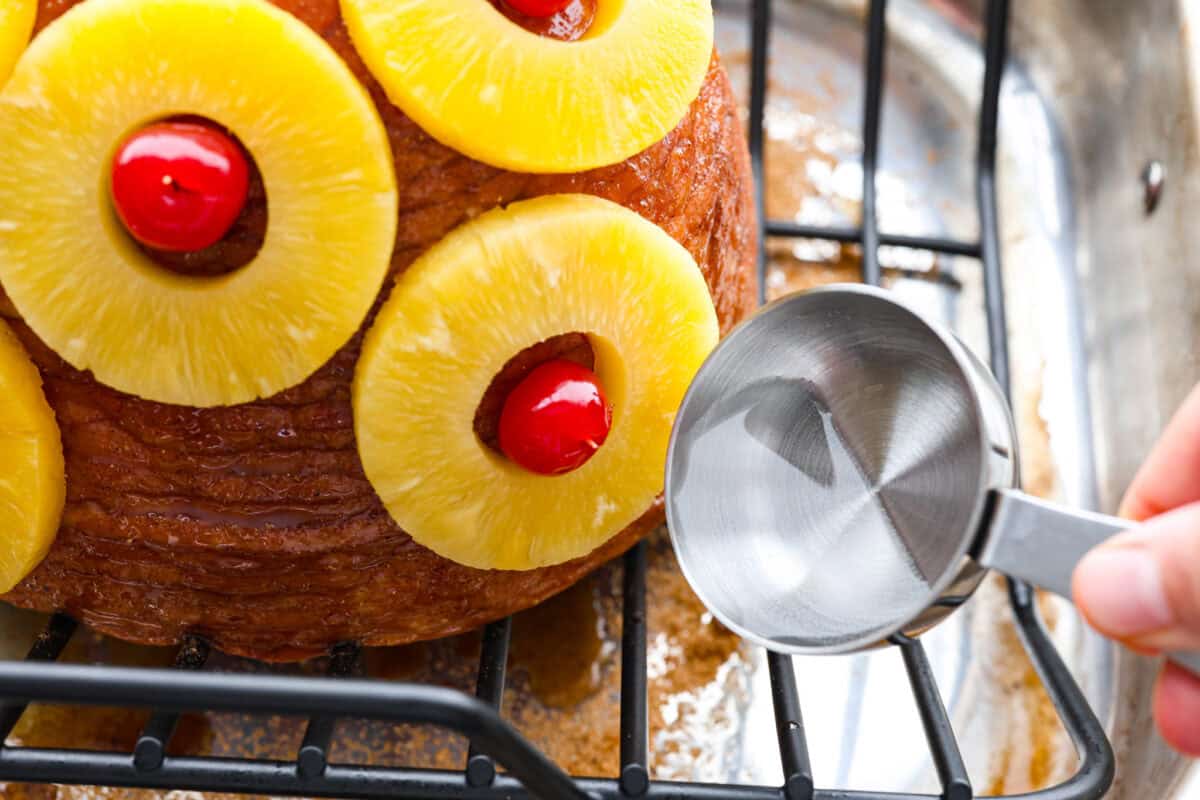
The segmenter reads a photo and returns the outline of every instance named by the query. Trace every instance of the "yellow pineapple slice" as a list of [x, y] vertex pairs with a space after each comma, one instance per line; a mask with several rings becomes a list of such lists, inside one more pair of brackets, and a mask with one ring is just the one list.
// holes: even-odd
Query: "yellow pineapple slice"
[[574, 172], [620, 162], [657, 142], [681, 120], [702, 85], [713, 48], [713, 20], [710, 0], [599, 0], [594, 21], [582, 40], [571, 42], [549, 39], [521, 28], [484, 0], [340, 0], [344, 19], [358, 51], [392, 101], [436, 139], [474, 159], [507, 169], [540, 173]]
[[[666, 450], [674, 415], [692, 376], [718, 339], [718, 322], [704, 278], [688, 252], [658, 227], [621, 206], [588, 195], [555, 195], [517, 203], [469, 221], [423, 255], [405, 272], [367, 335], [354, 382], [353, 401], [358, 448], [367, 475], [395, 521], [419, 543], [445, 557], [473, 567], [524, 570], [562, 562], [590, 552], [643, 514], [661, 490]], [[567, 332], [586, 333], [596, 354], [596, 371], [614, 409], [609, 437], [591, 459], [573, 472], [550, 477], [526, 471], [484, 445], [473, 432], [474, 411], [492, 379], [513, 355], [536, 343]]]
[[40, 375], [11, 330], [0, 321], [0, 593], [8, 592], [40, 563], [55, 538], [65, 500], [65, 478], [60, 436], [55, 417], [42, 392]]
[[37, 0], [4, 0], [0, 5], [0, 87], [4, 84], [18, 58], [27, 45], [35, 22], [37, 10]]
[[[384, 129], [365, 90], [334, 52], [301, 21], [261, 0], [86, 0], [45, 29], [28, 48], [0, 96], [0, 146], [6, 165], [0, 172], [0, 281], [28, 324], [68, 362], [113, 387], [155, 401], [200, 406], [234, 404], [272, 395], [305, 379], [340, 348], [362, 323], [385, 277], [394, 242], [397, 202], [393, 164]], [[110, 158], [126, 135], [152, 121], [179, 114], [203, 115], [232, 130], [255, 158], [266, 187], [270, 220], [261, 250], [249, 265], [221, 277], [184, 276], [161, 268], [148, 259], [121, 227], [108, 198]]]

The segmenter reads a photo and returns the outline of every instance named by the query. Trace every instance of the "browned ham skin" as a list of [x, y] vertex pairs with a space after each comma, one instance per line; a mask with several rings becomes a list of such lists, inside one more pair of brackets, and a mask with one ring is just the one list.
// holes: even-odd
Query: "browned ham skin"
[[[0, 293], [0, 306], [41, 370], [61, 428], [67, 471], [67, 505], [58, 540], [41, 566], [4, 599], [44, 611], [63, 609], [104, 633], [143, 643], [172, 644], [188, 631], [200, 633], [226, 651], [275, 660], [299, 659], [351, 638], [377, 644], [410, 642], [467, 630], [533, 604], [559, 591], [639, 539], [663, 519], [658, 505], [596, 552], [570, 563], [526, 572], [479, 571], [446, 561], [415, 543], [391, 521], [362, 472], [353, 437], [350, 386], [361, 340], [358, 335], [308, 381], [267, 400], [229, 408], [199, 409], [154, 404], [110, 389], [64, 363], [15, 318], [11, 304]], [[725, 75], [714, 55], [705, 84], [686, 118], [663, 141], [621, 164], [576, 175], [538, 176], [508, 172], [478, 163], [435, 142], [388, 101], [357, 56], [339, 17], [338, 0], [275, 0], [324, 37], [368, 88], [380, 111], [393, 148], [400, 195], [400, 217], [392, 268], [397, 273], [458, 224], [497, 205], [547, 193], [588, 192], [621, 203], [662, 227], [693, 254], [707, 279], [724, 331], [754, 307], [752, 208], [747, 156], [738, 113]], [[40, 0], [38, 26], [45, 26], [76, 0]], [[234, 243], [207, 266], [215, 271], [240, 256]], [[429, 453], [430, 469], [437, 469], [438, 453]]]

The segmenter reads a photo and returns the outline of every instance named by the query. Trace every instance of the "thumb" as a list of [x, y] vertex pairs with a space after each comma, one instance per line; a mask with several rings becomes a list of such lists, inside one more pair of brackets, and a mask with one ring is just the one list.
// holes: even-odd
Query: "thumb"
[[1091, 552], [1081, 561], [1075, 572], [1073, 588], [1076, 604], [1090, 624], [1102, 633], [1142, 650], [1200, 650], [1200, 503], [1194, 503], [1150, 519], [1132, 531], [1119, 535]]

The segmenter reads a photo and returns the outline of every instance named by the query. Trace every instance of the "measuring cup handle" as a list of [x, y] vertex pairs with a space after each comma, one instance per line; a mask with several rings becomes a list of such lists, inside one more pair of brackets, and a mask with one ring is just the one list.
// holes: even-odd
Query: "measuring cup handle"
[[[1131, 526], [1132, 522], [1117, 517], [1068, 508], [1033, 497], [1018, 490], [1002, 489], [993, 492], [990, 518], [985, 527], [983, 544], [975, 558], [982, 565], [1071, 599], [1072, 575], [1077, 564], [1088, 551]], [[1168, 658], [1200, 677], [1200, 652], [1168, 654]]]
[[1018, 490], [1005, 489], [993, 491], [991, 515], [985, 529], [985, 542], [976, 559], [983, 565], [1071, 599], [1072, 574], [1077, 564], [1087, 552], [1116, 534], [1128, 529], [1133, 523], [1121, 518], [1068, 508], [1036, 498]]

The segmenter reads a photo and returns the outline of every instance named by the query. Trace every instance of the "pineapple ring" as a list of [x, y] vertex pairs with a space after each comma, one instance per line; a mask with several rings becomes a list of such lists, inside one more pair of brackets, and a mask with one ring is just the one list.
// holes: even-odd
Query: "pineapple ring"
[[35, 23], [37, 11], [37, 0], [4, 0], [0, 5], [0, 87], [4, 83], [28, 42]]
[[599, 0], [592, 25], [582, 40], [565, 43], [520, 28], [485, 0], [341, 0], [342, 13], [356, 49], [393, 102], [438, 141], [479, 161], [510, 170], [540, 173], [569, 173], [619, 163], [662, 139], [684, 116], [703, 83], [714, 46], [711, 0]]
[[[642, 515], [661, 491], [667, 444], [675, 412], [693, 375], [718, 339], [718, 322], [704, 278], [690, 254], [660, 228], [624, 207], [588, 195], [553, 195], [526, 201], [487, 213], [463, 225], [421, 256], [402, 276], [366, 337], [352, 391], [357, 444], [365, 472], [394, 520], [419, 543], [447, 558], [472, 567], [524, 570], [563, 562], [589, 553]], [[515, 353], [554, 335], [586, 331], [596, 354], [596, 370], [614, 410], [609, 437], [590, 460], [570, 473], [550, 477], [527, 472], [484, 445], [473, 432], [475, 409], [491, 380]]]
[[[0, 281], [32, 329], [66, 361], [114, 388], [155, 401], [204, 407], [240, 403], [271, 395], [306, 379], [354, 334], [372, 305], [386, 275], [394, 242], [398, 203], [393, 163], [384, 128], [364, 88], [329, 46], [299, 20], [262, 0], [88, 0], [69, 11], [34, 39], [0, 96], [0, 142], [6, 162], [0, 173]], [[255, 157], [270, 199], [270, 223], [256, 259], [238, 271], [212, 278], [179, 275], [157, 266], [133, 244], [113, 212], [107, 191], [112, 153], [127, 134], [149, 122], [183, 113], [209, 117], [233, 131]]]
[[0, 593], [8, 592], [37, 566], [50, 548], [58, 529], [65, 500], [65, 473], [60, 435], [55, 416], [42, 392], [40, 374], [9, 327], [0, 321]]

